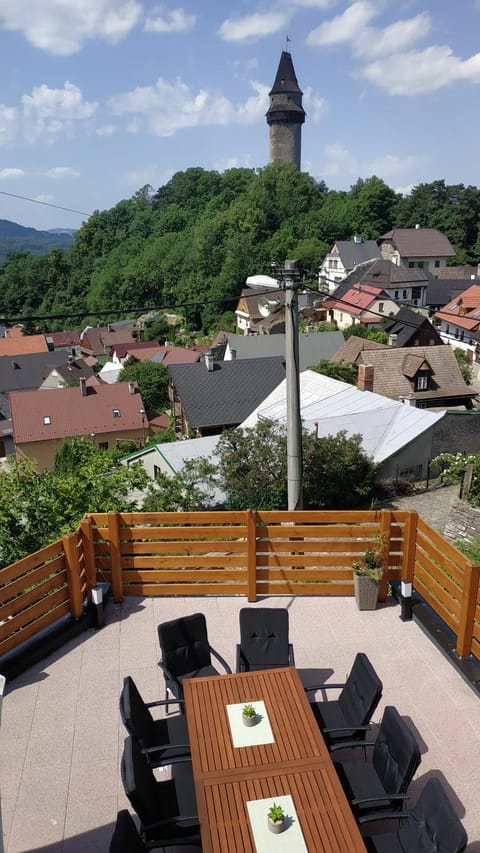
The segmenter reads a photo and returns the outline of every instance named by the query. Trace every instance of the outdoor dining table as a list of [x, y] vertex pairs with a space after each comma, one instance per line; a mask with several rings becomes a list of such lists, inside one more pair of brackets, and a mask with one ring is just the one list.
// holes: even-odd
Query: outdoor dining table
[[[203, 853], [261, 853], [272, 850], [336, 853], [352, 853], [366, 849], [314, 716], [297, 670], [293, 666], [269, 670], [187, 679], [184, 683], [185, 710], [189, 734]], [[266, 831], [268, 805], [279, 800], [290, 805], [286, 810], [290, 828], [278, 837]], [[243, 705], [250, 703], [260, 712], [260, 723], [242, 733], [241, 712]]]

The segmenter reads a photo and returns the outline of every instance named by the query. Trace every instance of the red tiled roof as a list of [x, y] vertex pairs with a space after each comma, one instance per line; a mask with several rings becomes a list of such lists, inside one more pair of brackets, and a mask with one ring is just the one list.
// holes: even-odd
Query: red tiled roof
[[5, 355], [11, 356], [20, 355], [24, 355], [48, 351], [48, 346], [44, 335], [17, 336], [16, 334], [11, 337], [10, 332], [16, 330], [9, 330], [8, 337], [0, 339], [0, 356]]
[[65, 347], [74, 345], [75, 346], [80, 346], [80, 336], [78, 332], [74, 331], [63, 331], [61, 332], [57, 332], [47, 333], [47, 337], [52, 338], [55, 348]]
[[459, 294], [434, 315], [445, 322], [452, 322], [454, 325], [471, 331], [479, 327], [480, 323], [480, 285], [473, 285]]
[[[10, 403], [16, 443], [31, 442], [82, 435], [121, 432], [129, 430], [142, 429], [142, 417], [140, 410], [145, 409], [140, 392], [130, 393], [130, 383], [116, 383], [92, 386], [87, 383], [87, 394], [83, 396], [79, 387], [71, 387], [60, 389], [11, 392]], [[119, 415], [115, 416], [113, 411], [119, 411]]]
[[341, 300], [329, 299], [323, 303], [326, 307], [344, 311], [353, 315], [358, 315], [364, 312], [374, 301], [382, 296], [389, 297], [382, 288], [378, 288], [374, 286], [363, 283], [351, 288], [343, 294]]
[[128, 343], [118, 343], [113, 347], [113, 351], [119, 359], [125, 358], [126, 354], [134, 354], [136, 358], [140, 359], [140, 355], [137, 355], [137, 350], [152, 349], [156, 351], [159, 349], [160, 345], [158, 340], [153, 340], [149, 341], [135, 341]]

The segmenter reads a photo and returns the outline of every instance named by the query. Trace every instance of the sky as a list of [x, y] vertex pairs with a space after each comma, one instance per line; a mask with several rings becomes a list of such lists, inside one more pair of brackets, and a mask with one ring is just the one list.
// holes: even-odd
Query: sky
[[195, 166], [222, 171], [231, 167], [264, 168], [270, 153], [265, 115], [281, 52], [287, 47], [291, 53], [307, 116], [302, 132], [302, 169], [334, 190], [348, 189], [359, 179], [375, 174], [400, 193], [407, 193], [417, 184], [444, 178], [447, 183], [480, 186], [480, 160], [478, 156], [480, 80], [480, 0], [233, 0], [187, 0], [160, 2], [153, 0], [0, 0], [0, 218], [41, 229], [60, 227], [78, 228], [94, 210], [108, 209], [149, 183], [156, 191], [176, 172]]

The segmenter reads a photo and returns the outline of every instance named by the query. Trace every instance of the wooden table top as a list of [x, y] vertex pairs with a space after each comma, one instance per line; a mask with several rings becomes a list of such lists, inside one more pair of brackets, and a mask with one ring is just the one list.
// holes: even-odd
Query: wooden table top
[[[293, 799], [308, 851], [324, 851], [330, 853], [364, 853], [365, 847], [311, 709], [298, 673], [294, 667], [229, 675], [189, 679], [184, 682], [185, 707], [191, 747], [192, 760], [204, 853], [257, 853], [246, 806], [247, 801], [290, 794]], [[226, 704], [253, 703], [260, 700], [264, 702], [275, 741], [271, 744], [234, 748], [226, 708]]]

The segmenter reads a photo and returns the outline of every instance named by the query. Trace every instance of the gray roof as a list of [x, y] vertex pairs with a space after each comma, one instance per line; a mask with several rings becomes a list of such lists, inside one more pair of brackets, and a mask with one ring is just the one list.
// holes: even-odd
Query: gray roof
[[209, 371], [205, 363], [181, 364], [168, 366], [168, 370], [182, 404], [189, 426], [194, 429], [233, 427], [241, 423], [250, 413], [285, 377], [285, 358], [275, 357], [214, 362], [214, 369]]
[[430, 283], [430, 277], [426, 271], [417, 268], [409, 269], [401, 267], [389, 260], [383, 259], [375, 259], [358, 265], [344, 280], [339, 283], [333, 294], [335, 298], [341, 298], [351, 287], [360, 282], [378, 287], [391, 289], [397, 287], [404, 287], [408, 285], [420, 286]]
[[436, 229], [430, 228], [397, 228], [389, 231], [382, 235], [377, 242], [381, 245], [384, 242], [392, 242], [401, 256], [404, 257], [412, 256], [417, 257], [448, 257], [453, 256], [455, 252], [450, 242], [446, 236]]
[[401, 307], [397, 314], [393, 318], [389, 318], [384, 325], [384, 330], [389, 334], [397, 334], [397, 347], [407, 347], [409, 342], [414, 339], [421, 327], [429, 328], [434, 339], [440, 343], [440, 337], [428, 318], [424, 315], [420, 314], [405, 307]]
[[68, 350], [60, 349], [53, 351], [12, 356], [5, 355], [0, 357], [0, 394], [11, 391], [32, 390], [39, 388], [50, 373], [52, 369], [67, 364]]
[[[391, 400], [375, 393], [362, 391], [353, 386], [306, 369], [300, 376], [300, 400], [302, 421], [307, 429], [315, 430], [318, 436], [334, 435], [343, 430], [350, 436], [360, 433], [364, 450], [376, 463], [384, 462], [429, 429], [444, 416], [445, 412], [435, 413]], [[244, 428], [254, 426], [260, 417], [282, 422], [286, 420], [286, 383], [285, 381], [241, 424]]]
[[375, 240], [369, 240], [358, 242], [354, 241], [336, 241], [335, 245], [337, 248], [344, 267], [348, 270], [359, 264], [376, 258], [380, 258], [380, 251]]
[[445, 279], [440, 277], [437, 279], [431, 276], [426, 293], [426, 302], [427, 306], [442, 307], [450, 302], [455, 296], [469, 288], [474, 282], [470, 279]]
[[[338, 350], [343, 345], [344, 339], [342, 332], [338, 331], [302, 333], [299, 336], [299, 349], [300, 371], [316, 364], [323, 359], [330, 359]], [[262, 357], [285, 356], [285, 334], [281, 333], [273, 335], [229, 335], [228, 348], [235, 351], [238, 360]]]

